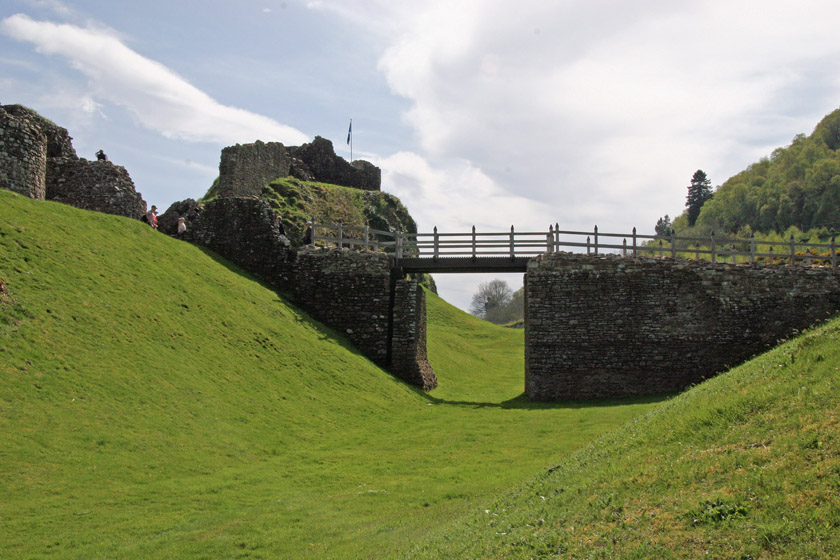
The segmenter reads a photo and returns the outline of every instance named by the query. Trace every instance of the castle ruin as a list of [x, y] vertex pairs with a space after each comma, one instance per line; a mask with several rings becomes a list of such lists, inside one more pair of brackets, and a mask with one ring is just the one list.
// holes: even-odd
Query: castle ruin
[[84, 209], [134, 218], [138, 218], [146, 212], [146, 203], [135, 189], [133, 182], [124, 167], [115, 165], [108, 161], [90, 161], [78, 157], [67, 130], [42, 117], [32, 110], [20, 105], [2, 105], [0, 109], [0, 188], [11, 190], [32, 198], [42, 200], [53, 200]]
[[351, 163], [336, 155], [331, 141], [317, 135], [312, 142], [299, 146], [285, 147], [282, 143], [257, 141], [253, 143], [226, 147], [222, 150], [219, 170], [218, 195], [222, 197], [237, 197], [260, 196], [265, 185], [278, 178], [291, 176], [303, 181], [313, 181], [378, 192], [381, 185], [381, 170], [367, 161], [357, 160]]

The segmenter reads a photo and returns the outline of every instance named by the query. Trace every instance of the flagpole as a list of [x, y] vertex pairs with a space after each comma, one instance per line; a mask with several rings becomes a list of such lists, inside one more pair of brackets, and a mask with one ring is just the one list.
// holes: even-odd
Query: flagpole
[[353, 157], [352, 134], [352, 118], [350, 118], [350, 123], [348, 129], [347, 139], [347, 143], [350, 147], [350, 162], [352, 165]]

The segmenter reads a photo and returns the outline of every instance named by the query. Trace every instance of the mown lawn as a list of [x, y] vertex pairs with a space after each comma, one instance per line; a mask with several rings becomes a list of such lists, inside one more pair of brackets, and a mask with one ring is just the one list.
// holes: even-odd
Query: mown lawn
[[7, 288], [0, 298], [0, 558], [390, 558], [405, 552], [462, 515], [484, 509], [493, 496], [543, 471], [600, 435], [653, 408], [655, 399], [622, 402], [533, 404], [523, 398], [522, 331], [502, 329], [476, 320], [429, 294], [429, 354], [441, 387], [428, 395], [400, 383], [362, 357], [341, 336], [315, 322], [244, 272], [204, 250], [158, 234], [139, 222], [31, 200], [0, 189], [0, 278]]
[[840, 558], [840, 319], [835, 319], [741, 366], [681, 394], [566, 457], [554, 468], [516, 487], [416, 547], [406, 558], [496, 558], [503, 559], [566, 558], [584, 559], [711, 558], [739, 560]]

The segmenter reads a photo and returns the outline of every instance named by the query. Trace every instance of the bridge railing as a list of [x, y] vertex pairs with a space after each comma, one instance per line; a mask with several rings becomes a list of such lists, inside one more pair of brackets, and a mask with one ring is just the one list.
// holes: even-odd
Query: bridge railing
[[527, 257], [564, 250], [575, 250], [595, 255], [609, 253], [630, 257], [640, 256], [681, 258], [751, 264], [764, 261], [775, 264], [817, 264], [837, 267], [836, 236], [832, 233], [829, 243], [815, 243], [797, 242], [792, 235], [788, 241], [768, 241], [720, 236], [713, 233], [707, 237], [680, 237], [671, 232], [668, 236], [638, 234], [635, 227], [630, 234], [601, 232], [596, 225], [592, 231], [561, 231], [558, 224], [549, 227], [548, 232], [516, 231], [512, 225], [508, 232], [476, 232], [475, 226], [467, 233], [440, 233], [435, 226], [433, 233], [406, 233], [385, 231], [366, 227], [346, 226], [335, 224], [315, 224], [313, 228], [315, 244], [345, 246], [392, 253], [397, 258], [498, 257]]

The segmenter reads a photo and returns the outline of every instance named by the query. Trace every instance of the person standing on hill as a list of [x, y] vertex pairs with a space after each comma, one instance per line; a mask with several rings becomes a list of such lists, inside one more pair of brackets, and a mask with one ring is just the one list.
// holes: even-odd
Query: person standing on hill
[[312, 245], [312, 238], [313, 234], [312, 227], [312, 222], [307, 220], [306, 224], [306, 228], [304, 234], [303, 241], [304, 245]]
[[158, 226], [157, 209], [155, 205], [152, 205], [150, 210], [146, 213], [146, 217], [149, 224], [153, 229], [157, 230]]

